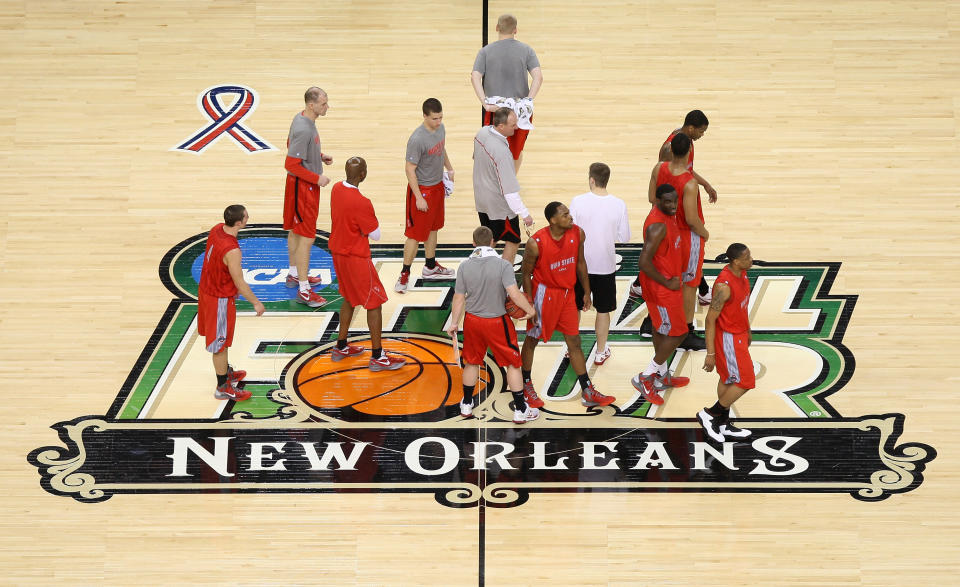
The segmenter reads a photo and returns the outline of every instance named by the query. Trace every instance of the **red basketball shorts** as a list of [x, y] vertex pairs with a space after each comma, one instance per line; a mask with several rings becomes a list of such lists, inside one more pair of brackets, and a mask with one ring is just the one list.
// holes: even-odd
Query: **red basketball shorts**
[[441, 182], [431, 186], [418, 186], [427, 202], [428, 210], [422, 213], [416, 206], [416, 197], [408, 184], [406, 191], [406, 223], [405, 236], [420, 242], [425, 242], [431, 232], [443, 228], [445, 212], [444, 208], [445, 194], [443, 183]]
[[311, 184], [288, 173], [286, 180], [283, 219], [283, 228], [305, 237], [311, 238], [315, 237], [319, 208], [319, 185]]
[[206, 350], [212, 353], [219, 353], [231, 346], [234, 333], [236, 317], [235, 301], [233, 297], [221, 298], [208, 296], [200, 292], [198, 296], [198, 306], [197, 325], [199, 335], [204, 336], [206, 341]]
[[349, 305], [356, 307], [361, 306], [368, 310], [377, 308], [387, 301], [387, 295], [370, 257], [333, 254], [332, 257], [340, 294]]
[[[517, 128], [512, 136], [506, 138], [512, 155], [515, 160], [519, 159], [530, 131], [528, 130]], [[492, 124], [493, 116], [494, 112], [486, 111], [484, 113], [484, 126]], [[533, 121], [533, 115], [529, 120]]]
[[466, 312], [464, 320], [463, 333], [463, 347], [462, 356], [465, 363], [476, 365], [482, 364], [488, 348], [491, 350], [497, 365], [504, 367], [521, 367], [521, 361], [516, 332], [512, 320], [505, 315], [485, 319]]
[[753, 389], [756, 385], [753, 362], [749, 352], [750, 333], [748, 331], [735, 334], [729, 333], [717, 328], [715, 335], [716, 369], [721, 380], [725, 384], [734, 384], [738, 387], [745, 390]]
[[648, 312], [652, 322], [653, 330], [662, 335], [669, 336], [677, 336], [686, 335], [688, 331], [683, 305], [683, 298], [680, 290], [675, 291], [666, 289], [648, 278], [641, 281]]
[[684, 284], [691, 287], [697, 287], [702, 279], [702, 269], [705, 251], [703, 240], [699, 235], [692, 231], [686, 230], [682, 230], [681, 247], [681, 255], [683, 262], [683, 272], [681, 278]]
[[533, 303], [538, 315], [536, 325], [528, 321], [526, 335], [538, 338], [544, 342], [549, 341], [555, 330], [570, 336], [579, 335], [579, 315], [576, 304], [574, 289], [549, 288], [541, 284], [534, 284], [535, 293]]

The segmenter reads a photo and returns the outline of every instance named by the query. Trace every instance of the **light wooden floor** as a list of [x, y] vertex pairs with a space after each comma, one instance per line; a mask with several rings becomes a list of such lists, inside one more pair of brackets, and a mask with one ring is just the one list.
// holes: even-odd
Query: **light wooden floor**
[[[4, 394], [0, 465], [0, 581], [12, 584], [476, 584], [477, 510], [442, 508], [426, 495], [124, 495], [94, 506], [45, 493], [24, 455], [57, 440], [50, 424], [107, 410], [171, 297], [157, 278], [157, 263], [170, 246], [213, 225], [226, 203], [244, 202], [254, 223], [280, 223], [283, 151], [248, 156], [224, 139], [199, 157], [168, 151], [204, 123], [195, 106], [198, 92], [215, 84], [240, 83], [257, 89], [261, 102], [245, 123], [279, 147], [308, 85], [326, 88], [332, 109], [318, 124], [324, 150], [335, 158], [334, 178], [349, 155], [364, 155], [370, 167], [364, 189], [376, 203], [386, 243], [402, 241], [402, 150], [427, 95], [444, 102], [448, 151], [461, 180], [441, 239], [466, 243], [475, 220], [469, 186], [471, 146], [479, 111], [467, 78], [480, 41], [480, 3], [401, 5], [377, 1], [312, 4], [282, 2], [0, 2], [0, 157], [0, 367]], [[939, 451], [919, 489], [878, 503], [862, 503], [842, 494], [544, 494], [517, 508], [487, 511], [486, 584], [950, 584], [956, 581], [960, 521], [956, 355], [960, 278], [956, 225], [960, 219], [960, 4], [953, 2], [612, 2], [600, 4], [532, 0], [522, 3], [490, 2], [491, 21], [509, 9], [520, 19], [520, 39], [537, 48], [545, 79], [520, 179], [531, 209], [586, 191], [586, 166], [601, 159], [614, 169], [609, 189], [632, 203], [632, 228], [640, 235], [647, 179], [661, 141], [692, 107], [705, 110], [712, 124], [696, 150], [697, 169], [717, 187], [721, 200], [707, 209], [711, 257], [733, 240], [744, 240], [757, 258], [773, 261], [842, 261], [834, 292], [861, 296], [844, 341], [858, 361], [854, 379], [830, 401], [845, 416], [895, 412], [907, 414], [902, 440], [928, 443]]]

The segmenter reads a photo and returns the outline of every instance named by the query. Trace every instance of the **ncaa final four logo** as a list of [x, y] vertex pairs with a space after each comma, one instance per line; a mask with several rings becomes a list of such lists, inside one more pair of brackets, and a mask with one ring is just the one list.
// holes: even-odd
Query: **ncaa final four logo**
[[[878, 500], [919, 487], [925, 466], [937, 453], [921, 442], [898, 444], [905, 417], [899, 413], [844, 418], [829, 404], [830, 396], [843, 391], [854, 374], [854, 357], [842, 342], [857, 296], [830, 293], [839, 263], [759, 263], [750, 270], [750, 311], [757, 387], [736, 404], [737, 420], [755, 432], [749, 440], [718, 445], [705, 439], [693, 415], [706, 403], [715, 401], [716, 375], [702, 372], [703, 353], [677, 352], [669, 368], [692, 379], [690, 386], [666, 392], [664, 405], [650, 405], [631, 387], [630, 379], [652, 354], [652, 343], [637, 333], [647, 309], [642, 299], [628, 297], [641, 246], [619, 246], [618, 307], [612, 314], [610, 340], [613, 356], [601, 366], [592, 366], [596, 351], [592, 311], [581, 316], [581, 339], [592, 379], [603, 393], [618, 397], [615, 405], [582, 408], [578, 384], [560, 339], [539, 345], [532, 378], [545, 403], [540, 420], [515, 426], [503, 371], [488, 357], [482, 366], [475, 419], [460, 418], [461, 380], [451, 339], [443, 332], [449, 318], [454, 281], [415, 281], [404, 295], [393, 295], [383, 309], [383, 348], [408, 360], [398, 371], [370, 372], [364, 355], [333, 362], [330, 353], [339, 326], [337, 280], [324, 233], [315, 239], [310, 274], [321, 278], [327, 305], [313, 310], [295, 302], [295, 290], [285, 288], [287, 268], [286, 233], [276, 226], [249, 226], [239, 234], [245, 279], [268, 310], [259, 318], [241, 298], [231, 361], [249, 373], [242, 386], [254, 395], [247, 402], [216, 401], [210, 359], [196, 328], [197, 289], [207, 234], [193, 236], [172, 248], [160, 263], [160, 278], [174, 296], [110, 408], [104, 416], [86, 416], [54, 425], [64, 445], [38, 448], [27, 457], [39, 470], [44, 490], [91, 503], [125, 493], [226, 492], [427, 492], [446, 507], [517, 506], [540, 492], [619, 491], [841, 492], [862, 500]], [[402, 265], [402, 245], [373, 245], [373, 259], [383, 283], [393, 283]], [[473, 246], [440, 246], [437, 258], [453, 269], [473, 250]], [[350, 342], [370, 347], [363, 311], [356, 313]], [[720, 272], [721, 263], [704, 264], [708, 282]]]

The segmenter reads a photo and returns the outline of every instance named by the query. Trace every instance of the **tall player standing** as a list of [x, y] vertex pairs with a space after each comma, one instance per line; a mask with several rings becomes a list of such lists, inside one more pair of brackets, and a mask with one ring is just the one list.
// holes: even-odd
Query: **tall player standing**
[[321, 188], [329, 184], [330, 179], [323, 174], [323, 164], [331, 165], [333, 161], [331, 156], [323, 154], [316, 126], [317, 118], [326, 114], [329, 107], [327, 94], [319, 87], [311, 87], [305, 92], [304, 99], [305, 103], [304, 110], [296, 115], [291, 124], [287, 140], [288, 152], [285, 160], [286, 180], [283, 219], [283, 228], [288, 231], [288, 252], [290, 268], [285, 284], [290, 288], [298, 287], [297, 301], [310, 307], [319, 307], [328, 302], [310, 288], [321, 285], [320, 278], [309, 276], [310, 251], [314, 241], [319, 210], [319, 193]]
[[578, 280], [583, 290], [583, 308], [588, 311], [592, 308], [590, 284], [584, 252], [584, 231], [574, 223], [567, 207], [559, 202], [551, 202], [545, 207], [544, 214], [549, 224], [532, 235], [526, 244], [521, 270], [524, 289], [528, 296], [532, 296], [537, 318], [529, 322], [521, 352], [525, 396], [528, 405], [538, 408], [543, 406], [543, 401], [537, 394], [531, 379], [533, 358], [536, 347], [540, 341], [549, 341], [556, 329], [564, 335], [570, 363], [580, 383], [582, 406], [606, 406], [615, 402], [615, 397], [601, 394], [594, 386], [588, 377], [579, 334], [579, 313], [577, 308], [575, 286]]
[[198, 334], [205, 337], [207, 351], [211, 353], [217, 381], [215, 398], [242, 401], [251, 398], [251, 392], [234, 387], [247, 375], [245, 371], [231, 369], [228, 360], [228, 350], [232, 343], [236, 318], [235, 298], [238, 293], [244, 296], [253, 306], [258, 317], [264, 313], [264, 306], [253, 293], [243, 277], [241, 261], [242, 255], [237, 237], [239, 231], [245, 227], [249, 217], [243, 205], [230, 205], [223, 212], [224, 222], [216, 225], [209, 232], [198, 291], [198, 313], [197, 318]]
[[703, 368], [707, 373], [716, 368], [719, 379], [717, 389], [718, 400], [715, 404], [698, 412], [697, 417], [706, 434], [715, 441], [722, 442], [727, 439], [741, 439], [750, 437], [751, 431], [738, 428], [729, 419], [730, 408], [744, 393], [755, 387], [755, 372], [749, 349], [752, 340], [749, 321], [750, 286], [747, 272], [754, 263], [749, 248], [741, 243], [733, 243], [727, 249], [728, 264], [721, 272], [714, 283], [712, 300], [706, 318], [706, 330], [707, 352]]
[[675, 217], [678, 206], [677, 191], [671, 184], [662, 184], [656, 188], [654, 195], [655, 203], [644, 223], [644, 243], [639, 261], [641, 282], [649, 314], [653, 324], [653, 344], [655, 354], [647, 368], [632, 379], [632, 384], [651, 403], [659, 405], [664, 403], [660, 393], [670, 387], [681, 387], [690, 383], [688, 378], [672, 376], [667, 367], [667, 361], [688, 334], [684, 321], [681, 274], [682, 270], [682, 239]]
[[372, 260], [368, 239], [379, 240], [381, 236], [379, 224], [371, 201], [360, 193], [358, 186], [368, 176], [365, 159], [353, 156], [346, 163], [345, 168], [347, 179], [335, 184], [331, 191], [331, 230], [329, 245], [340, 293], [343, 298], [339, 316], [340, 322], [336, 346], [331, 352], [332, 360], [336, 362], [366, 352], [363, 347], [348, 344], [349, 327], [356, 307], [361, 306], [366, 309], [372, 350], [369, 366], [370, 371], [395, 370], [406, 364], [404, 359], [386, 354], [382, 347], [382, 304], [388, 299]]
[[436, 98], [429, 98], [422, 104], [423, 122], [410, 136], [407, 143], [405, 159], [405, 173], [408, 183], [406, 191], [406, 223], [402, 270], [394, 289], [400, 293], [406, 292], [412, 264], [420, 243], [424, 243], [425, 267], [422, 272], [423, 279], [450, 279], [455, 273], [436, 262], [435, 256], [438, 230], [444, 226], [445, 205], [445, 192], [442, 171], [446, 168], [450, 181], [454, 180], [454, 172], [445, 148], [445, 129], [442, 123], [443, 116], [441, 103]]
[[686, 135], [679, 133], [671, 141], [672, 161], [659, 163], [652, 170], [648, 191], [649, 201], [655, 205], [655, 193], [659, 186], [665, 184], [673, 186], [680, 198], [676, 213], [676, 221], [682, 238], [683, 284], [682, 291], [683, 305], [688, 334], [678, 347], [687, 350], [703, 350], [706, 346], [703, 338], [696, 335], [693, 322], [696, 305], [697, 288], [702, 278], [702, 267], [704, 255], [704, 243], [709, 239], [709, 233], [705, 227], [699, 193], [699, 185], [687, 167], [692, 142]]
[[[662, 145], [659, 154], [659, 161], [668, 163], [672, 158], [670, 143], [678, 133], [686, 134], [694, 143], [703, 137], [709, 125], [709, 121], [704, 113], [700, 110], [692, 110], [686, 114], [682, 127], [673, 130]], [[688, 169], [700, 185], [707, 193], [709, 203], [715, 203], [718, 197], [717, 192], [710, 183], [693, 169], [694, 157], [694, 144], [691, 143], [688, 161]], [[702, 276], [698, 287], [698, 298], [700, 305], [708, 305], [710, 301], [710, 293], [705, 279]]]

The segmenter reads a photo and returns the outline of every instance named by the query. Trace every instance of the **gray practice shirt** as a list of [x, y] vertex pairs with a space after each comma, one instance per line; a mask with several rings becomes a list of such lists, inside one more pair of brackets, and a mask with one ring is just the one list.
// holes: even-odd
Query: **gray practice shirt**
[[485, 214], [492, 220], [497, 220], [516, 217], [518, 215], [508, 206], [504, 194], [519, 193], [520, 187], [516, 176], [513, 157], [506, 138], [495, 131], [491, 125], [480, 129], [475, 137], [474, 146], [473, 182], [476, 210]]
[[321, 158], [321, 145], [315, 123], [300, 112], [294, 118], [291, 124], [288, 136], [288, 156], [301, 159], [304, 167], [308, 170], [318, 174], [323, 174], [323, 164]]
[[478, 52], [473, 69], [483, 75], [483, 87], [486, 97], [497, 96], [512, 98], [523, 98], [529, 95], [528, 72], [540, 66], [539, 61], [532, 47], [509, 37], [487, 45]]
[[466, 312], [482, 318], [498, 317], [505, 314], [506, 288], [517, 285], [513, 268], [510, 264], [500, 256], [478, 257], [471, 256], [461, 263], [457, 270], [455, 292], [466, 296]]
[[419, 185], [431, 186], [442, 182], [443, 166], [443, 154], [445, 143], [445, 127], [441, 124], [436, 131], [431, 133], [422, 124], [413, 132], [408, 140], [406, 150], [406, 161], [416, 165], [416, 177]]

